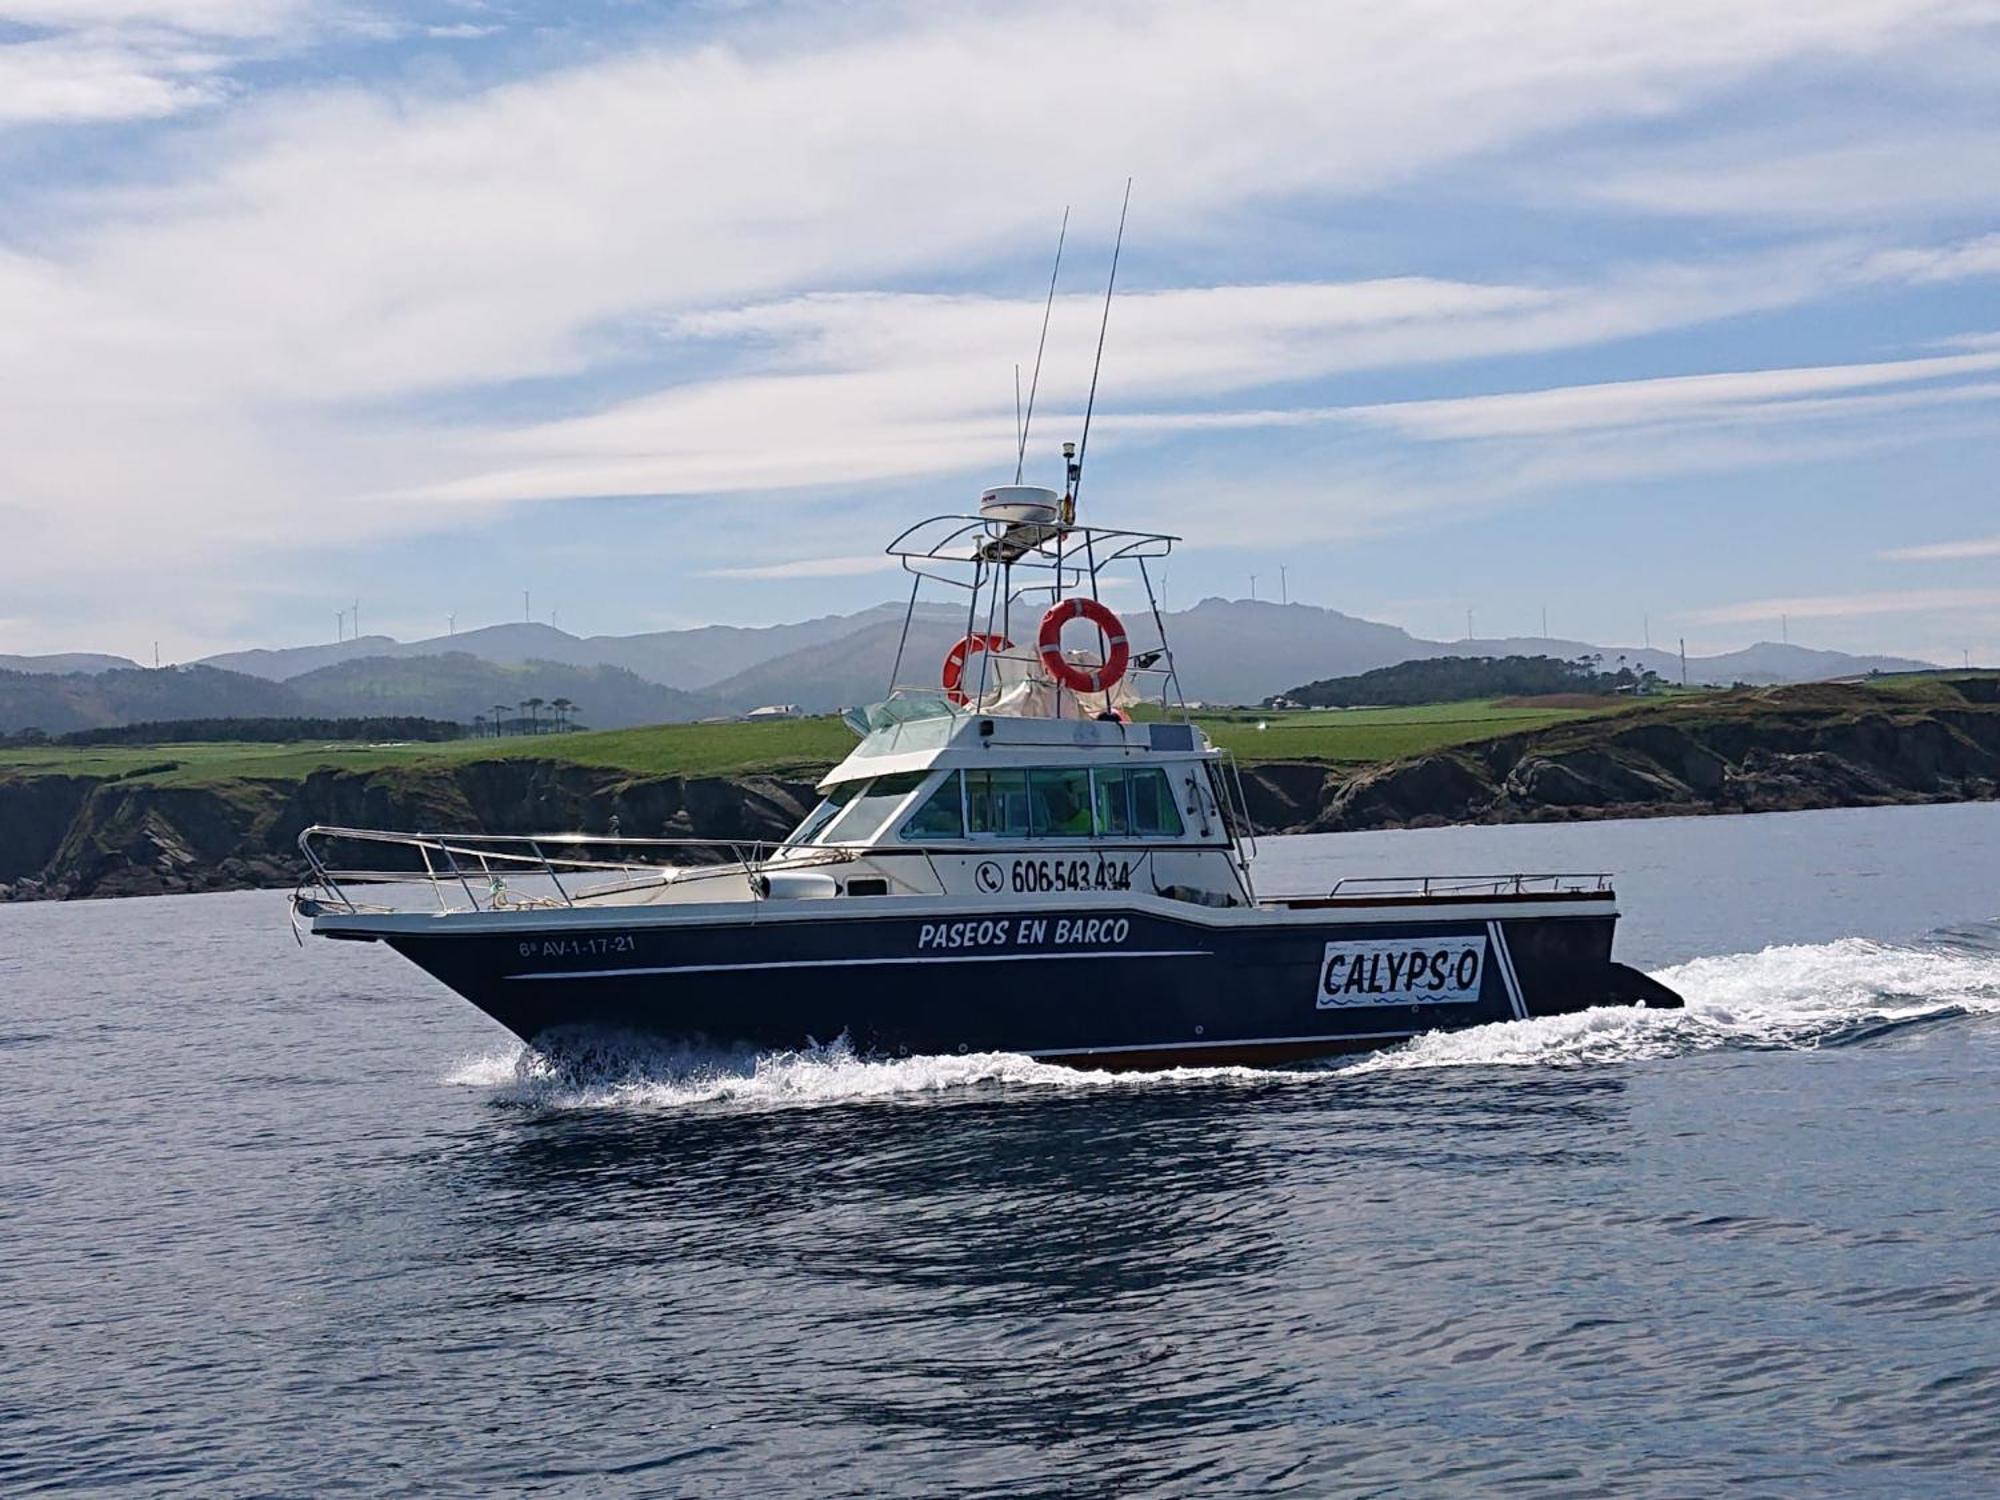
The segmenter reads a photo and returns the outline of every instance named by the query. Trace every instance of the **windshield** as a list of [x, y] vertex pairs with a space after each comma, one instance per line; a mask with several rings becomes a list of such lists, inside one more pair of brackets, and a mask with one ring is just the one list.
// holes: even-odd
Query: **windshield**
[[879, 831], [894, 811], [926, 778], [926, 772], [914, 772], [875, 778], [857, 795], [815, 841], [821, 843], [847, 843], [867, 841]]
[[820, 831], [836, 817], [866, 783], [857, 781], [840, 784], [831, 789], [824, 800], [819, 803], [785, 842], [789, 845], [805, 845], [813, 842]]

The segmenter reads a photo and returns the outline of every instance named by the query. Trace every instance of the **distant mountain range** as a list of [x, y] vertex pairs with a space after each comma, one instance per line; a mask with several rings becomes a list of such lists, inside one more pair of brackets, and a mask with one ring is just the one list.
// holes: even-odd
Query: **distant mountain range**
[[461, 653], [507, 667], [542, 662], [585, 668], [603, 666], [623, 669], [646, 681], [687, 691], [703, 689], [761, 663], [850, 634], [880, 620], [902, 621], [903, 605], [886, 604], [854, 614], [765, 627], [714, 626], [622, 636], [579, 637], [549, 625], [529, 622], [502, 624], [406, 643], [384, 636], [368, 636], [332, 644], [226, 653], [204, 659], [204, 664], [273, 681], [288, 681], [320, 668], [367, 658], [413, 658]]
[[[899, 643], [905, 643], [900, 682], [934, 683], [943, 655], [966, 628], [963, 613], [941, 606], [922, 606], [904, 642], [904, 606], [884, 604], [857, 613], [760, 628], [717, 626], [625, 636], [578, 637], [544, 624], [499, 625], [407, 644], [379, 636], [316, 646], [226, 653], [174, 671], [152, 672], [119, 657], [79, 653], [40, 657], [0, 656], [0, 732], [34, 725], [49, 732], [176, 717], [412, 714], [463, 720], [530, 697], [572, 699], [580, 723], [603, 728], [741, 713], [766, 704], [794, 704], [811, 713], [834, 710], [884, 695]], [[1253, 703], [1304, 683], [1432, 656], [1601, 655], [1607, 668], [1622, 662], [1679, 681], [1680, 659], [1668, 651], [1599, 647], [1580, 641], [1515, 637], [1438, 642], [1414, 637], [1402, 629], [1314, 606], [1212, 598], [1164, 617], [1186, 696], [1210, 703]], [[1773, 684], [1923, 668], [1931, 664], [1900, 658], [1850, 655], [1765, 642], [1741, 651], [1687, 661], [1690, 682]], [[1151, 620], [1134, 612], [1128, 620], [1136, 652], [1158, 643]], [[1023, 642], [1033, 635], [1033, 621], [1023, 621], [1012, 632]]]

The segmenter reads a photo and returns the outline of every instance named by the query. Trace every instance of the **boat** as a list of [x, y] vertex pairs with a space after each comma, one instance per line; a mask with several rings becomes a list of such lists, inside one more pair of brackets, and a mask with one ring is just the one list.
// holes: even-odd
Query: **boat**
[[[508, 837], [313, 826], [298, 840], [309, 872], [293, 897], [294, 927], [328, 939], [384, 943], [532, 1046], [551, 1051], [612, 1030], [723, 1048], [794, 1050], [841, 1043], [861, 1055], [1010, 1053], [1093, 1069], [1279, 1063], [1393, 1045], [1421, 1034], [1613, 1005], [1679, 1006], [1672, 990], [1612, 958], [1618, 899], [1608, 874], [1357, 877], [1312, 892], [1264, 893], [1254, 878], [1257, 844], [1236, 762], [1204, 733], [1183, 695], [1152, 576], [1180, 539], [1163, 533], [1078, 524], [1079, 449], [1064, 444], [1065, 489], [996, 485], [969, 511], [926, 518], [887, 547], [911, 577], [909, 605], [884, 699], [847, 715], [859, 742], [818, 784], [821, 801], [788, 835], [770, 844], [577, 833]], [[930, 681], [903, 682], [924, 588], [946, 589], [959, 635]], [[1106, 599], [1133, 601], [1129, 623]]]

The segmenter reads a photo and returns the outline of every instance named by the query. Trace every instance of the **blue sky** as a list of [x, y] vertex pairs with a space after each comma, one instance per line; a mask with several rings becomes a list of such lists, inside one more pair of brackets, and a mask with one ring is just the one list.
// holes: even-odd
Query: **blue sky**
[[533, 613], [581, 633], [789, 619], [864, 606], [900, 592], [878, 548], [907, 518], [962, 507], [1011, 468], [1014, 364], [1031, 361], [1057, 223], [1072, 214], [1029, 475], [1051, 483], [1079, 419], [1122, 182], [1135, 185], [1083, 506], [1090, 519], [1183, 531], [1168, 602], [1278, 591], [1437, 635], [1554, 632], [1614, 644], [1685, 639], [1700, 654], [1772, 638], [2000, 664], [2000, 303], [2000, 4], [1830, 0], [1812, 6], [1445, 0], [1357, 9], [1316, 4], [321, 4], [311, 0], [0, 0], [0, 651], [95, 649], [167, 657], [331, 638], [335, 610], [359, 597], [363, 629], [411, 637]]

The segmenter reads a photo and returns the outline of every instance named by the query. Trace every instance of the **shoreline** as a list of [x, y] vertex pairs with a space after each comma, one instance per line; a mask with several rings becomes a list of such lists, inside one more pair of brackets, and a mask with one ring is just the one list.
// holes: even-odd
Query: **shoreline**
[[[1258, 834], [1275, 835], [1486, 824], [1570, 822], [2000, 800], [2000, 681], [1963, 680], [1922, 697], [1866, 683], [1772, 689], [1645, 704], [1621, 713], [1506, 733], [1369, 765], [1282, 758], [1241, 766], [1248, 812]], [[625, 834], [774, 843], [798, 824], [816, 800], [820, 766], [730, 775], [652, 774], [521, 755], [187, 784], [127, 775], [45, 769], [0, 775], [0, 902], [293, 887], [305, 870], [294, 841], [311, 824], [532, 835], [565, 829], [606, 836], [614, 816]]]
[[[1950, 796], [1940, 795], [1761, 807], [1635, 804], [1593, 809], [1548, 809], [1526, 815], [1453, 820], [1434, 818], [1362, 828], [1326, 829], [1312, 827], [1256, 828], [1258, 839], [1322, 836], [1343, 832], [1416, 832], [1450, 828], [1490, 827], [1726, 818], [1877, 809], [1991, 805], [2000, 802], [2000, 795]], [[231, 872], [232, 860], [201, 877], [149, 886], [144, 881], [118, 882], [117, 888], [67, 894], [33, 889], [31, 879], [14, 886], [0, 885], [0, 906], [134, 900], [168, 896], [188, 896], [291, 891], [305, 872], [301, 861], [297, 873], [270, 880], [250, 879]]]

